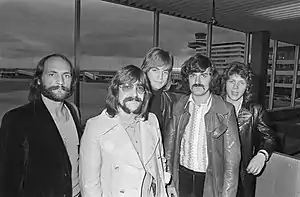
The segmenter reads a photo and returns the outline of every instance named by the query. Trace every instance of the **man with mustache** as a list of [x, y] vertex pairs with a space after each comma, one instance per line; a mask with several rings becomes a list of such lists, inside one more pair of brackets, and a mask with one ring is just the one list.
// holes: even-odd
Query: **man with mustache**
[[164, 141], [165, 149], [165, 156], [167, 160], [167, 170], [172, 173], [172, 182], [168, 189], [169, 193], [179, 193], [179, 197], [235, 197], [237, 190], [239, 173], [240, 151], [240, 146], [236, 119], [234, 107], [225, 101], [220, 97], [214, 94], [218, 89], [219, 85], [218, 74], [210, 59], [200, 54], [196, 54], [184, 62], [181, 69], [181, 73], [183, 81], [188, 86], [191, 93], [182, 97], [174, 106], [173, 115], [167, 130]]
[[111, 82], [106, 99], [106, 109], [99, 115], [88, 120], [86, 126], [81, 142], [80, 155], [80, 179], [83, 197], [120, 197], [167, 197], [165, 186], [165, 170], [162, 143], [158, 120], [154, 114], [148, 112], [148, 105], [151, 94], [146, 75], [140, 68], [132, 65], [128, 65], [118, 70]]
[[79, 156], [79, 143], [82, 132], [80, 124], [79, 113], [76, 106], [65, 101], [71, 96], [75, 82], [75, 72], [71, 63], [64, 55], [58, 54], [51, 54], [41, 59], [38, 64], [30, 86], [29, 103], [8, 112], [3, 116], [0, 132], [0, 196], [29, 197], [42, 196], [53, 197], [72, 197], [79, 196], [80, 189], [79, 184], [78, 162]]

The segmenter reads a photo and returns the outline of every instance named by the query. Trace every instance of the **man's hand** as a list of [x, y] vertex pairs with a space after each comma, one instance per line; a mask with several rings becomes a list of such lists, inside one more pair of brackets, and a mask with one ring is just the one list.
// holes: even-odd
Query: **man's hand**
[[264, 154], [262, 153], [258, 153], [257, 155], [253, 157], [247, 167], [247, 169], [246, 169], [249, 174], [258, 175], [260, 173], [264, 166], [266, 161], [266, 158]]
[[174, 186], [167, 186], [167, 193], [168, 197], [178, 197], [176, 190]]

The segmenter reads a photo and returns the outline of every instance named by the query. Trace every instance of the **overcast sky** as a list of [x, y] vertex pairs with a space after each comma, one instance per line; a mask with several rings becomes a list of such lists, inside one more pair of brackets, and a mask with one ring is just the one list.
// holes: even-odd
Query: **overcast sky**
[[[0, 0], [0, 57], [13, 59], [18, 58], [32, 58], [39, 57], [54, 52], [64, 53], [71, 56], [73, 52], [74, 7], [74, 0]], [[152, 45], [153, 21], [153, 13], [146, 11], [103, 2], [99, 0], [82, 0], [81, 33], [82, 53], [87, 56], [104, 56], [112, 58], [128, 57], [137, 58], [142, 58]], [[206, 25], [169, 16], [160, 15], [160, 46], [170, 51], [176, 56], [185, 57], [195, 52], [187, 47], [188, 42], [194, 41], [194, 33], [199, 32], [206, 32]], [[244, 41], [244, 35], [243, 33], [226, 30], [222, 28], [214, 28], [213, 42]]]

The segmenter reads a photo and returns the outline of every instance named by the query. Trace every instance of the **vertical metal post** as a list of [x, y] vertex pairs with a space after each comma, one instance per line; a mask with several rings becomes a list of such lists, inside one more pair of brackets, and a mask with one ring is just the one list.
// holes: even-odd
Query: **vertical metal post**
[[155, 10], [154, 13], [154, 19], [153, 34], [153, 47], [158, 47], [159, 45], [159, 11]]
[[273, 109], [274, 92], [275, 82], [276, 71], [277, 57], [278, 41], [279, 40], [274, 40], [273, 52], [272, 63], [271, 81], [270, 83], [269, 100], [268, 109]]
[[295, 107], [296, 92], [297, 88], [297, 79], [298, 73], [299, 57], [299, 45], [295, 46], [295, 56], [294, 69], [292, 85], [291, 102], [291, 107]]
[[207, 55], [206, 53], [207, 57], [211, 58], [212, 41], [212, 36], [213, 26], [211, 22], [210, 21], [207, 25]]
[[250, 61], [249, 62], [250, 47], [250, 35], [252, 34], [248, 33], [245, 33], [245, 42], [244, 57], [244, 62], [247, 66], [248, 65]]
[[76, 82], [74, 94], [74, 102], [77, 107], [80, 108], [80, 67], [79, 63], [80, 53], [80, 23], [81, 5], [81, 0], [75, 0], [75, 15], [74, 34], [74, 64], [76, 76]]

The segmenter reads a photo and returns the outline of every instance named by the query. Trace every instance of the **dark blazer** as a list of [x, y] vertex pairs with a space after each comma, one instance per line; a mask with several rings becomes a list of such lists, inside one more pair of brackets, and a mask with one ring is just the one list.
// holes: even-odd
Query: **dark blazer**
[[255, 192], [255, 186], [256, 176], [247, 173], [246, 170], [248, 165], [252, 158], [256, 155], [258, 151], [263, 149], [267, 151], [270, 157], [276, 147], [277, 137], [276, 133], [272, 130], [271, 123], [268, 118], [267, 113], [262, 107], [261, 105], [252, 103], [244, 103], [241, 108], [238, 115], [238, 120], [239, 130], [241, 145], [242, 157], [240, 167], [240, 180], [238, 192], [238, 197], [253, 197]]
[[[39, 99], [5, 113], [3, 118], [0, 130], [0, 165], [0, 196], [9, 197], [72, 197], [71, 165], [68, 154], [57, 127], [50, 113], [41, 99]], [[64, 102], [70, 111], [76, 125], [79, 138], [80, 139], [82, 132], [79, 118], [76, 111], [70, 103]]]

